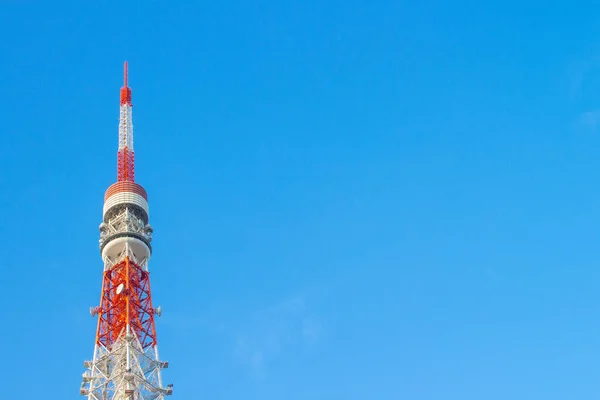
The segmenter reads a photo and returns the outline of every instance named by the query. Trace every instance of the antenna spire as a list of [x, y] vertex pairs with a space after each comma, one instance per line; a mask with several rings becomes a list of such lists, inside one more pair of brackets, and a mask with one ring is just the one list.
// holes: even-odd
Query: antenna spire
[[133, 137], [132, 108], [132, 101], [131, 103], [132, 93], [128, 85], [128, 64], [126, 60], [124, 63], [124, 84], [120, 91], [120, 111], [119, 134], [118, 165], [118, 181], [134, 181], [134, 160]]
[[120, 98], [120, 102], [121, 106], [127, 103], [130, 107], [131, 105], [131, 90], [128, 86], [128, 64], [126, 60], [124, 63], [124, 84], [122, 88], [121, 87]]

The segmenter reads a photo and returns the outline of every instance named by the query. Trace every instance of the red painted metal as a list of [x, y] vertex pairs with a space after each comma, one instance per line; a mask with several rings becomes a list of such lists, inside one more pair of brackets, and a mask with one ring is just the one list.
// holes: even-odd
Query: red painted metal
[[[103, 273], [103, 280], [101, 300], [98, 310], [99, 315], [96, 338], [97, 344], [110, 348], [125, 332], [127, 324], [140, 341], [143, 349], [157, 344], [154, 316], [154, 309], [152, 304], [149, 273], [127, 257], [122, 261]], [[121, 292], [117, 294], [117, 290], [122, 283], [124, 287]]]
[[142, 196], [146, 200], [148, 200], [147, 192], [142, 186], [134, 182], [126, 181], [121, 181], [113, 184], [106, 190], [104, 198], [105, 201], [111, 196], [117, 193], [126, 192], [130, 192], [138, 194]]
[[118, 152], [118, 181], [127, 181], [134, 182], [135, 178], [135, 172], [134, 168], [135, 164], [134, 152], [126, 147]]

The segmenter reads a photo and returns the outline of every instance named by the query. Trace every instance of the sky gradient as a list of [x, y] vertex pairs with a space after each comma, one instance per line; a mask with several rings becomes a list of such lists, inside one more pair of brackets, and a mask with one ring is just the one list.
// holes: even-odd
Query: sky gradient
[[98, 244], [104, 190], [116, 180], [117, 131], [123, 60], [129, 61], [136, 155], [136, 180], [148, 190], [155, 247], [150, 265], [154, 303], [164, 309], [157, 323], [160, 357], [171, 362], [163, 380], [174, 383], [173, 399], [247, 400], [532, 400], [592, 399], [600, 395], [600, 8], [590, 0], [557, 4], [535, 1], [448, 2], [272, 0], [212, 2], [88, 2], [0, 0], [0, 103], [0, 303], [3, 398], [77, 399], [84, 361], [92, 356], [96, 323], [88, 309], [99, 301], [102, 266]]

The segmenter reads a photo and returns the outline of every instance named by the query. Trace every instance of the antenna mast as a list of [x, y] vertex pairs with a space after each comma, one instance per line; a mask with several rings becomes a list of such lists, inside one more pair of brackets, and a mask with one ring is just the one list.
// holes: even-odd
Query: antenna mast
[[132, 92], [128, 85], [128, 65], [125, 60], [124, 67], [124, 84], [120, 91], [120, 111], [119, 134], [118, 161], [118, 181], [127, 181], [134, 182], [135, 178], [133, 136], [132, 107]]

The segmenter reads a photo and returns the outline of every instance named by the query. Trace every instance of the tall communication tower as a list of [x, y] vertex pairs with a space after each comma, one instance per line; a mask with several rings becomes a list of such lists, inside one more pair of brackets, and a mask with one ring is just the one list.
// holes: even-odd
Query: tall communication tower
[[85, 369], [80, 392], [90, 400], [159, 400], [172, 393], [172, 385], [162, 386], [161, 370], [168, 367], [168, 362], [159, 361], [155, 323], [155, 316], [160, 316], [160, 307], [153, 307], [148, 264], [152, 251], [151, 243], [153, 231], [149, 223], [149, 211], [147, 193], [142, 186], [134, 182], [134, 157], [131, 90], [128, 85], [128, 72], [126, 61], [124, 67], [124, 84], [120, 92], [120, 110], [117, 182], [111, 185], [105, 192], [103, 212], [103, 221], [100, 225], [100, 249], [104, 266], [100, 304], [90, 309], [91, 314], [98, 317], [93, 360], [84, 362]]

